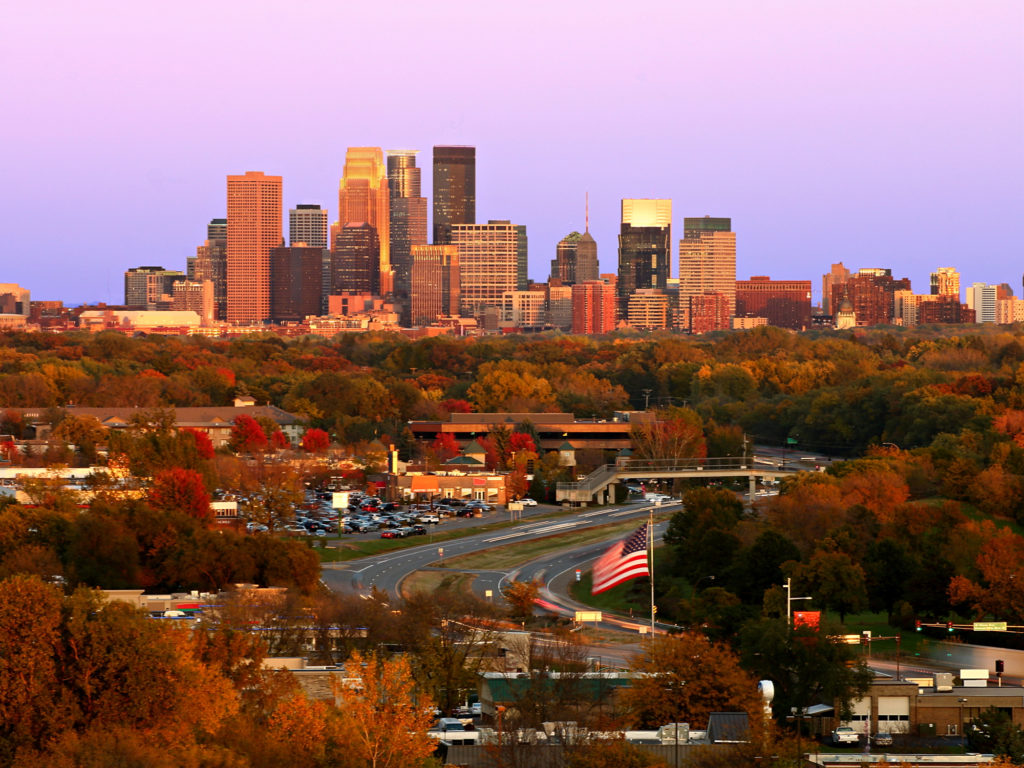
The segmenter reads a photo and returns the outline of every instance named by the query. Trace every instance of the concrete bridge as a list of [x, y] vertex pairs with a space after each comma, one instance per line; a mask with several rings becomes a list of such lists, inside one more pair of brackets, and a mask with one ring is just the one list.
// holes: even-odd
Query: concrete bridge
[[601, 466], [577, 482], [558, 483], [556, 489], [556, 501], [584, 505], [592, 503], [603, 504], [611, 503], [614, 498], [613, 486], [623, 481], [686, 478], [748, 478], [750, 498], [753, 502], [757, 479], [777, 479], [811, 469], [792, 462], [787, 466], [784, 462], [749, 457], [734, 457], [673, 459], [621, 459], [615, 463]]

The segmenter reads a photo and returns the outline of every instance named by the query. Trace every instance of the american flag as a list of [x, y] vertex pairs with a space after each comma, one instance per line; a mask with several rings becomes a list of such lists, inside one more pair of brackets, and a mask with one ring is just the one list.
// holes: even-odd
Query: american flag
[[626, 539], [613, 545], [595, 564], [593, 568], [592, 594], [598, 594], [632, 578], [649, 575], [647, 547], [647, 525], [645, 524]]

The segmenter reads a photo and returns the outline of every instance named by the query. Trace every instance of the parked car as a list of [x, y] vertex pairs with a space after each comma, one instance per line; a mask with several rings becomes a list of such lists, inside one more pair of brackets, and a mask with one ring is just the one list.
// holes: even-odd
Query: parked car
[[893, 735], [889, 732], [878, 732], [872, 737], [872, 741], [875, 746], [891, 746], [893, 743]]
[[840, 726], [832, 731], [831, 736], [832, 743], [835, 745], [852, 744], [858, 744], [860, 737], [859, 733], [849, 726]]
[[429, 514], [421, 514], [415, 520], [420, 523], [433, 524], [437, 524], [441, 521], [437, 515]]
[[531, 506], [529, 507], [537, 506], [537, 501], [529, 497], [524, 497], [518, 501], [524, 506]]
[[385, 529], [380, 534], [380, 538], [390, 539], [397, 538], [402, 538], [397, 529]]
[[427, 535], [427, 529], [422, 525], [415, 525], [410, 527], [410, 535]]

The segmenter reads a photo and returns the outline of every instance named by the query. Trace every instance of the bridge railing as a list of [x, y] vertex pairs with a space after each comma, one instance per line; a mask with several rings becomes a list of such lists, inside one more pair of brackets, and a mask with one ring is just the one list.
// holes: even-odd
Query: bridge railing
[[585, 477], [575, 482], [558, 482], [557, 491], [562, 493], [575, 492], [597, 492], [613, 477], [620, 474], [630, 474], [635, 475], [649, 472], [653, 474], [682, 471], [746, 469], [753, 465], [754, 457], [742, 457], [679, 458], [669, 459], [623, 459], [614, 464], [602, 465]]

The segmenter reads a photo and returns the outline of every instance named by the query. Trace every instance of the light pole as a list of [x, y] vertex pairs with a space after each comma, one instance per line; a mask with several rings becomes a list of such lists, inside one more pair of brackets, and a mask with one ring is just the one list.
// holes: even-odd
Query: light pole
[[968, 702], [968, 698], [961, 697], [958, 698], [959, 710], [959, 720], [957, 728], [957, 732], [961, 741], [961, 751], [966, 753], [966, 745], [965, 736], [963, 732], [963, 710], [964, 704]]
[[642, 390], [645, 397], [645, 411], [649, 409], [649, 405], [650, 395], [653, 390], [646, 388]]
[[799, 600], [808, 600], [813, 599], [809, 596], [799, 597], [792, 597], [791, 592], [791, 578], [787, 577], [785, 584], [785, 588], [787, 595], [786, 615], [787, 627], [790, 627], [792, 623], [792, 611], [791, 602]]

